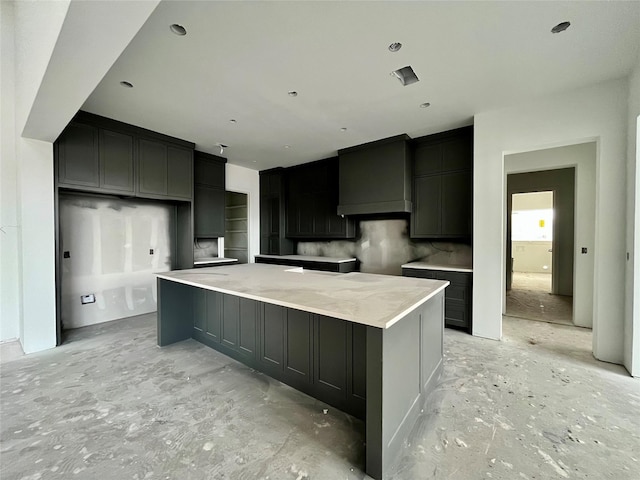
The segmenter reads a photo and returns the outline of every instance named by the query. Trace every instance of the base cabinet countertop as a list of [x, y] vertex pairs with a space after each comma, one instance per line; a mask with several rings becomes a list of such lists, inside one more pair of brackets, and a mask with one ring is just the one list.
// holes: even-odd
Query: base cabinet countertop
[[445, 292], [445, 326], [462, 330], [472, 333], [472, 303], [473, 271], [470, 265], [463, 265], [423, 262], [419, 261], [402, 265], [403, 276], [430, 279], [444, 280], [450, 283]]
[[386, 479], [412, 431], [427, 397], [434, 390], [442, 370], [443, 344], [444, 292], [448, 282], [369, 274], [306, 271], [275, 265], [245, 264], [178, 271], [158, 274], [158, 345], [163, 346], [192, 338], [332, 406], [363, 420], [366, 426], [366, 473], [375, 479]]
[[344, 273], [355, 272], [358, 268], [357, 258], [341, 258], [317, 256], [297, 255], [256, 255], [255, 258], [256, 263], [272, 264], [277, 265], [287, 265], [305, 268], [311, 270], [315, 270]]

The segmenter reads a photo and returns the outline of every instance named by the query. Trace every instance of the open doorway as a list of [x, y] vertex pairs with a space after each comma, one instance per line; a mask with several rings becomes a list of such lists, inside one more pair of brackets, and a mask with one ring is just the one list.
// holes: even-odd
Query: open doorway
[[[506, 300], [506, 314], [515, 317], [572, 325], [572, 295], [555, 295], [553, 285], [553, 264], [554, 202], [555, 192], [551, 190], [533, 192], [515, 193], [511, 195], [511, 283]], [[556, 284], [560, 281], [556, 277]]]
[[573, 309], [575, 222], [575, 167], [507, 174], [507, 200], [506, 283], [505, 314], [528, 319], [573, 325]]
[[224, 258], [236, 258], [239, 263], [248, 263], [248, 195], [244, 193], [226, 191], [225, 204], [225, 226], [224, 249]]

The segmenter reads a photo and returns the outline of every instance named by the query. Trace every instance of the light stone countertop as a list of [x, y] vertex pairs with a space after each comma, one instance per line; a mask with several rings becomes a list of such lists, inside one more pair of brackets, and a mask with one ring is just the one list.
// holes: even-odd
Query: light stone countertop
[[242, 264], [238, 265], [182, 270], [158, 274], [158, 278], [268, 303], [341, 319], [378, 328], [388, 328], [413, 310], [444, 290], [449, 283], [445, 281], [352, 272], [345, 274], [306, 270], [300, 268], [265, 264]]
[[440, 263], [433, 263], [421, 261], [417, 261], [402, 265], [401, 268], [434, 270], [447, 271], [459, 272], [468, 273], [472, 273], [473, 271], [472, 267], [467, 265], [444, 264]]
[[229, 264], [237, 262], [238, 260], [233, 258], [213, 257], [203, 257], [194, 260], [194, 265], [198, 265], [217, 264], [221, 263], [225, 264]]
[[294, 255], [274, 255], [263, 254], [254, 256], [257, 258], [260, 257], [264, 258], [275, 259], [295, 260], [302, 261], [319, 262], [330, 263], [341, 263], [354, 262], [358, 259], [354, 258], [340, 258], [332, 257], [316, 256]]

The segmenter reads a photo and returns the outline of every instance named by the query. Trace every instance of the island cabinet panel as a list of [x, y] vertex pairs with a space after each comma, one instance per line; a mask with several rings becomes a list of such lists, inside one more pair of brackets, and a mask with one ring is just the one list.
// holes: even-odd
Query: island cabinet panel
[[[377, 480], [387, 479], [412, 432], [428, 395], [433, 392], [442, 370], [444, 295], [442, 286], [425, 288], [439, 288], [425, 302], [417, 305], [392, 325], [380, 328], [291, 308], [188, 285], [160, 276], [158, 280], [158, 345], [163, 346], [191, 337], [245, 364], [364, 421], [366, 440], [366, 473]], [[247, 355], [252, 349], [257, 355]], [[422, 290], [418, 284], [413, 287]]]
[[205, 332], [208, 337], [215, 342], [220, 342], [222, 321], [222, 309], [223, 295], [217, 292], [208, 291], [204, 291], [206, 299], [206, 323]]
[[332, 318], [321, 316], [316, 323], [316, 329], [315, 334], [317, 347], [316, 354], [316, 366], [315, 377], [319, 388], [326, 390], [327, 394], [346, 399], [347, 381], [348, 340], [347, 336], [348, 330], [347, 322]]
[[285, 356], [285, 375], [289, 377], [292, 382], [308, 384], [312, 382], [312, 345], [313, 341], [312, 328], [312, 316], [310, 313], [292, 309], [286, 309]]
[[361, 408], [364, 416], [366, 393], [366, 371], [367, 327], [359, 324], [352, 324], [351, 352], [349, 356], [351, 361], [351, 368], [352, 374], [350, 378], [350, 384], [353, 401], [357, 408]]
[[268, 371], [282, 372], [284, 368], [284, 343], [285, 327], [286, 309], [276, 305], [262, 304], [262, 316], [260, 320], [260, 361]]
[[221, 341], [230, 348], [237, 348], [238, 346], [239, 325], [240, 315], [240, 298], [235, 296], [223, 295], [222, 323], [221, 334]]
[[257, 337], [258, 319], [258, 302], [248, 299], [240, 298], [240, 313], [238, 331], [238, 349], [240, 353], [252, 359], [256, 358]]

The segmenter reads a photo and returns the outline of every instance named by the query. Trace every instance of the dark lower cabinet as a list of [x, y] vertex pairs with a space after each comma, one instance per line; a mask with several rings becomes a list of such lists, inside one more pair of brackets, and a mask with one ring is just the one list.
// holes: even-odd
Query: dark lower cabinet
[[177, 286], [186, 295], [193, 291], [193, 338], [251, 367], [264, 372], [270, 376], [359, 418], [364, 419], [366, 411], [366, 355], [367, 327], [342, 320], [318, 315], [303, 311], [188, 286]]
[[265, 304], [261, 306], [262, 316], [260, 319], [260, 361], [266, 370], [270, 371], [282, 372], [284, 367], [284, 343], [285, 321], [286, 308], [275, 305]]
[[286, 309], [285, 359], [285, 376], [289, 377], [291, 381], [297, 384], [302, 383], [308, 384], [312, 382], [312, 328], [313, 330], [312, 319], [313, 315], [307, 312], [291, 309]]
[[194, 320], [193, 331], [193, 336], [204, 343], [242, 361], [246, 359], [255, 360], [257, 347], [256, 341], [257, 337], [258, 302], [252, 300], [201, 289], [193, 289]]
[[402, 276], [450, 281], [450, 285], [445, 289], [445, 327], [460, 329], [470, 333], [472, 330], [472, 272], [461, 272], [411, 268], [402, 268]]

